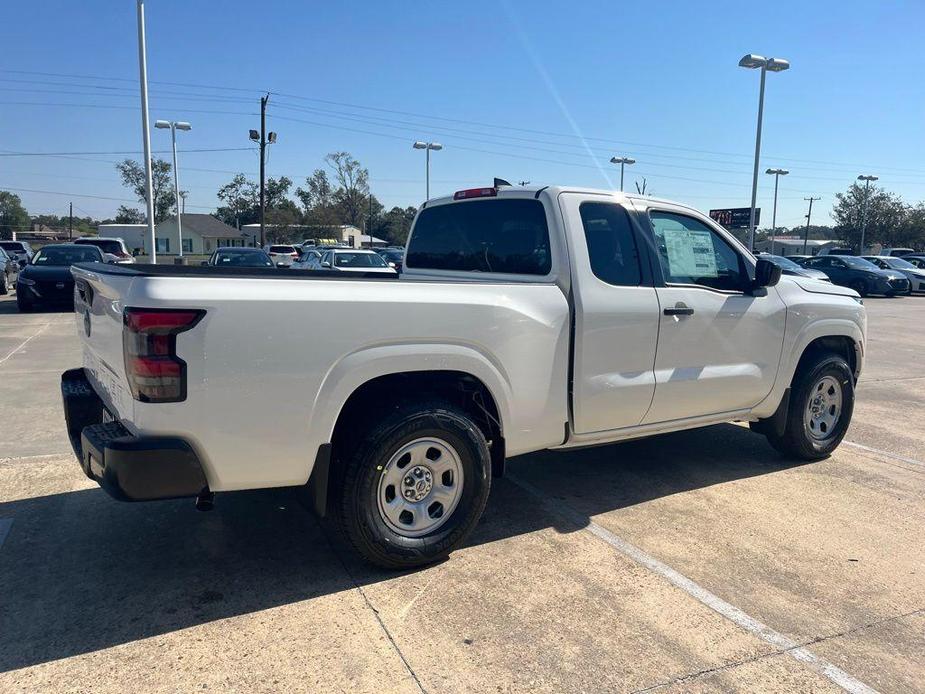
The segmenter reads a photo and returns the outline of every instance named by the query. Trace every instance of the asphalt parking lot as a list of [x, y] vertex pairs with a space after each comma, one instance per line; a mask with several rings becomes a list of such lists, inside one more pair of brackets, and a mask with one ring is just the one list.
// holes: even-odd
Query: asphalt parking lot
[[868, 300], [870, 340], [852, 428], [833, 457], [810, 465], [786, 460], [744, 426], [724, 425], [578, 452], [537, 454], [510, 461], [511, 476], [496, 482], [483, 522], [467, 546], [439, 566], [401, 575], [370, 569], [343, 553], [324, 525], [300, 507], [286, 490], [219, 495], [212, 513], [195, 512], [192, 500], [135, 505], [115, 503], [82, 475], [67, 443], [58, 391], [59, 373], [81, 362], [72, 316], [58, 313], [18, 314], [9, 297], [0, 298], [0, 692], [346, 691], [359, 692], [839, 691], [925, 691], [925, 376], [918, 358], [925, 344], [925, 297]]

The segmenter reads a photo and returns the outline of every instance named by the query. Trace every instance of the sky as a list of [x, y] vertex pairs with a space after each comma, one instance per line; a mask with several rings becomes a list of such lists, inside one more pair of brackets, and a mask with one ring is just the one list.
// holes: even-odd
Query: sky
[[[777, 226], [802, 225], [809, 195], [817, 197], [812, 222], [827, 224], [835, 197], [861, 173], [879, 175], [881, 184], [912, 203], [925, 199], [925, 86], [919, 49], [925, 2], [549, 2], [545, 0], [486, 2], [328, 2], [150, 0], [146, 2], [150, 119], [189, 120], [193, 130], [179, 134], [181, 188], [189, 191], [187, 213], [215, 210], [217, 189], [239, 171], [257, 180], [258, 157], [247, 130], [259, 127], [259, 97], [269, 91], [268, 129], [278, 132], [278, 142], [268, 148], [268, 176], [289, 176], [297, 187], [333, 151], [348, 151], [369, 169], [373, 193], [388, 207], [418, 205], [424, 200], [424, 152], [412, 149], [413, 140], [440, 141], [445, 149], [431, 154], [431, 195], [492, 183], [495, 175], [513, 181], [618, 188], [620, 170], [608, 161], [614, 155], [637, 159], [626, 171], [627, 190], [646, 179], [647, 192], [706, 209], [749, 206], [760, 73], [736, 66], [741, 55], [753, 53], [790, 60], [791, 70], [767, 76], [760, 170], [780, 166], [792, 172], [780, 181]], [[18, 193], [30, 213], [66, 214], [71, 201], [78, 216], [107, 217], [135, 197], [120, 184], [114, 163], [142, 149], [135, 0], [4, 3], [0, 16], [0, 189]], [[773, 177], [760, 174], [758, 196], [762, 226], [771, 226]], [[169, 158], [169, 131], [151, 129], [152, 148]]]

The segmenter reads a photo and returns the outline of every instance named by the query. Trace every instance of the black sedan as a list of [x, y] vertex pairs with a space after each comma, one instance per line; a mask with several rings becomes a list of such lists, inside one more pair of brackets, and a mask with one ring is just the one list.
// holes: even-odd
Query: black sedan
[[20, 263], [9, 255], [0, 247], [0, 295], [6, 295], [12, 288], [16, 286], [16, 282], [20, 269]]
[[71, 266], [77, 263], [96, 262], [105, 263], [104, 255], [100, 249], [91, 245], [57, 244], [45, 246], [34, 255], [30, 263], [20, 271], [17, 283], [17, 304], [20, 312], [27, 312], [38, 308], [51, 307], [73, 310], [74, 280], [70, 271]]
[[209, 260], [202, 264], [219, 267], [275, 267], [269, 255], [263, 249], [244, 247], [220, 247], [214, 251]]
[[759, 257], [766, 259], [780, 267], [783, 275], [797, 276], [830, 282], [829, 277], [821, 271], [802, 266], [787, 257], [761, 253]]
[[387, 248], [376, 251], [397, 271], [401, 272], [403, 268], [404, 251], [400, 249]]
[[882, 270], [872, 263], [860, 257], [843, 255], [826, 255], [813, 257], [799, 262], [801, 266], [819, 270], [825, 273], [834, 284], [848, 287], [854, 290], [862, 297], [871, 294], [890, 296], [910, 293], [910, 282], [901, 272], [893, 270]]

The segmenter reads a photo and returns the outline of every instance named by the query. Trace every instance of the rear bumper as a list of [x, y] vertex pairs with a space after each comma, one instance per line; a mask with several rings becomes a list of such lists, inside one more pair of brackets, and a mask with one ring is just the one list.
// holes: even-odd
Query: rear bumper
[[61, 390], [68, 435], [73, 449], [85, 474], [116, 499], [124, 501], [143, 501], [195, 496], [209, 489], [198, 457], [187, 441], [177, 437], [135, 436], [119, 421], [103, 421], [109, 418], [102, 401], [93, 388], [82, 369], [73, 369], [62, 373]]

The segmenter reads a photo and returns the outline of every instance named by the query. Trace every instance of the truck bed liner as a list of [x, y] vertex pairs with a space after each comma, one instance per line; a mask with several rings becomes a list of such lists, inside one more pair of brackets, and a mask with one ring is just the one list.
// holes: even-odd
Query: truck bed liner
[[235, 278], [317, 280], [334, 280], [347, 281], [361, 279], [367, 280], [394, 281], [399, 279], [399, 275], [370, 272], [341, 272], [333, 270], [295, 270], [280, 268], [264, 268], [238, 267], [220, 268], [213, 266], [191, 265], [131, 264], [102, 265], [98, 263], [78, 263], [73, 266], [96, 274], [119, 275], [134, 277], [208, 277]]

